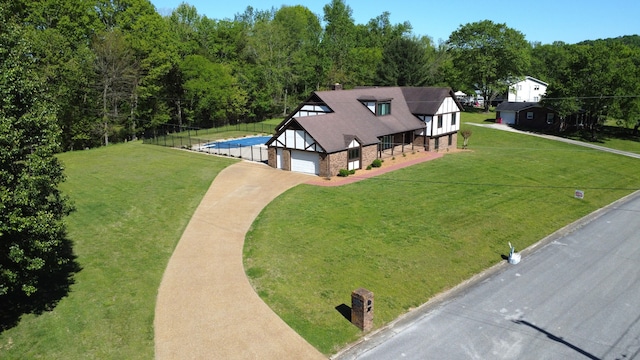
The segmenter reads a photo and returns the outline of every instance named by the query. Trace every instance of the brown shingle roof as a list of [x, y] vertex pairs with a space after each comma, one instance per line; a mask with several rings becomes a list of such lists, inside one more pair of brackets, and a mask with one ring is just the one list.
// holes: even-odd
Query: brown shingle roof
[[534, 107], [541, 107], [539, 103], [535, 102], [502, 102], [497, 106], [495, 110], [498, 111], [521, 111]]
[[407, 87], [401, 89], [408, 106], [413, 114], [420, 115], [435, 115], [443, 101], [446, 97], [450, 96], [454, 99], [456, 99], [455, 95], [450, 88], [430, 87]]
[[[381, 87], [377, 88], [358, 88], [350, 90], [322, 91], [314, 92], [306, 103], [320, 102], [327, 105], [334, 112], [323, 115], [304, 117], [299, 117], [294, 119], [326, 152], [331, 153], [344, 150], [355, 136], [365, 145], [377, 144], [380, 137], [424, 128], [425, 124], [416, 115], [434, 115], [447, 96], [455, 97], [449, 88], [417, 88]], [[377, 116], [364, 105], [361, 101], [391, 101], [391, 115]], [[267, 143], [270, 144], [278, 134]], [[280, 128], [280, 132], [285, 130]]]

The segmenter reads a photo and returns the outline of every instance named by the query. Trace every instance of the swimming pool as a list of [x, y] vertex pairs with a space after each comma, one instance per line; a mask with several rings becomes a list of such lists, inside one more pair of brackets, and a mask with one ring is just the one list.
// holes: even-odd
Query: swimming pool
[[272, 137], [270, 136], [257, 136], [255, 137], [249, 137], [230, 140], [225, 141], [211, 142], [203, 145], [202, 147], [207, 148], [220, 148], [224, 149], [236, 147], [263, 145]]

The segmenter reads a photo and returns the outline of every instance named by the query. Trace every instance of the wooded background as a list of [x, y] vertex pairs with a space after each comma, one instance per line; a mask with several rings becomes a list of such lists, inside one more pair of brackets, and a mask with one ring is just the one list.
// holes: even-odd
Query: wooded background
[[3, 0], [6, 17], [24, 34], [20, 40], [27, 44], [34, 71], [46, 92], [55, 100], [53, 105], [62, 136], [62, 150], [80, 149], [138, 138], [146, 131], [164, 124], [198, 127], [210, 127], [258, 121], [281, 116], [292, 110], [312, 92], [340, 82], [346, 88], [357, 86], [446, 86], [469, 93], [479, 90], [488, 98], [507, 91], [508, 84], [528, 74], [549, 83], [547, 99], [562, 115], [585, 109], [597, 119], [612, 117], [628, 127], [636, 123], [640, 113], [640, 37], [635, 35], [573, 44], [557, 42], [551, 44], [529, 43], [519, 31], [487, 20], [460, 26], [447, 40], [436, 44], [429, 36], [415, 35], [409, 22], [391, 24], [389, 12], [382, 13], [365, 24], [354, 24], [351, 8], [342, 0], [333, 0], [325, 6], [322, 18], [303, 6], [286, 6], [264, 10], [249, 8], [232, 19], [211, 19], [199, 14], [195, 7], [183, 3], [170, 14], [162, 16], [148, 0]]

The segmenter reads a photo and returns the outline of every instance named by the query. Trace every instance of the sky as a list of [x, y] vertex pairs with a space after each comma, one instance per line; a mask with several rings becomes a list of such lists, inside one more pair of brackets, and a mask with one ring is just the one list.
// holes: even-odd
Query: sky
[[[617, 37], [625, 35], [640, 35], [640, 0], [530, 0], [526, 1], [520, 0], [469, 1], [461, 0], [343, 0], [352, 10], [352, 16], [356, 24], [364, 24], [386, 11], [390, 13], [391, 24], [398, 24], [407, 21], [411, 23], [414, 35], [425, 35], [431, 37], [436, 43], [447, 40], [450, 34], [462, 25], [487, 19], [497, 23], [504, 23], [509, 27], [523, 33], [528, 41], [549, 44], [555, 41], [561, 41], [571, 44], [583, 41]], [[195, 7], [199, 14], [212, 19], [233, 19], [236, 14], [243, 13], [249, 5], [256, 10], [268, 10], [282, 6], [303, 5], [319, 16], [322, 21], [324, 6], [332, 0], [213, 0], [151, 0], [161, 15], [167, 15], [184, 1]]]

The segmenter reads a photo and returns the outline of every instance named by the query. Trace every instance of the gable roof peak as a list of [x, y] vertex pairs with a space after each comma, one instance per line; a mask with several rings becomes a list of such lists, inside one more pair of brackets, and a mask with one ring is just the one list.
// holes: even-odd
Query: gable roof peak
[[536, 78], [530, 76], [526, 76], [525, 79], [528, 80], [539, 83], [543, 85], [548, 86], [548, 83], [545, 82]]

